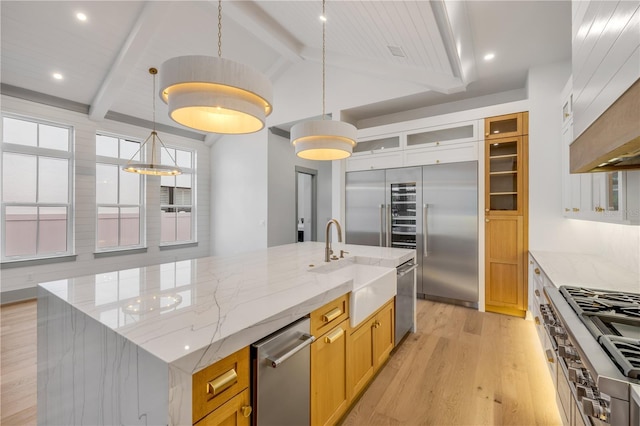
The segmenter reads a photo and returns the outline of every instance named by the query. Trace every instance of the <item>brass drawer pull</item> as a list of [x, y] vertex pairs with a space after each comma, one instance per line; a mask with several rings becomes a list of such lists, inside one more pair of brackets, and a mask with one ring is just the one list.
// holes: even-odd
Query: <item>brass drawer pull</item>
[[219, 395], [223, 391], [235, 384], [239, 380], [235, 369], [231, 369], [213, 380], [207, 383], [207, 393], [214, 396]]
[[381, 325], [381, 323], [380, 322], [376, 320], [373, 324], [374, 329], [375, 328], [379, 328]]
[[325, 343], [332, 343], [338, 339], [344, 334], [344, 331], [341, 327], [329, 334], [325, 337]]
[[536, 316], [534, 319], [534, 321], [536, 325], [540, 325], [540, 321], [539, 317]]
[[554, 360], [553, 352], [549, 349], [546, 350], [547, 361], [550, 363], [554, 363], [555, 358]]
[[536, 275], [540, 275], [540, 270], [539, 268], [535, 268], [534, 271], [534, 272]]
[[535, 289], [534, 294], [538, 297], [540, 297], [540, 293], [538, 289]]
[[242, 406], [241, 409], [242, 414], [245, 418], [250, 416], [252, 412], [252, 407], [250, 406]]
[[337, 318], [342, 314], [342, 310], [339, 308], [335, 308], [330, 311], [322, 316], [322, 321], [327, 323], [332, 321]]

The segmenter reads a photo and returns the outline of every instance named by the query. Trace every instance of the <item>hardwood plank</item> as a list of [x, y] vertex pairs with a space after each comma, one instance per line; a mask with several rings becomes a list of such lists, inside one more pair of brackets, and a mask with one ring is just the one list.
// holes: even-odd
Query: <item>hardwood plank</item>
[[522, 319], [423, 300], [418, 300], [418, 333], [410, 335], [396, 351], [389, 362], [343, 420], [343, 425], [495, 425], [502, 424], [525, 425], [560, 425], [561, 421], [555, 402], [555, 391], [540, 350], [534, 323]]

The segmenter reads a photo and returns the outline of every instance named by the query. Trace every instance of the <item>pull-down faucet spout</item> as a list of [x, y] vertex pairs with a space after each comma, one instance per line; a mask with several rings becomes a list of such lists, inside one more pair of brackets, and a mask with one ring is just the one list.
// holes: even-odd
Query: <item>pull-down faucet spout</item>
[[342, 231], [340, 223], [336, 219], [332, 219], [327, 222], [325, 232], [325, 262], [330, 262], [331, 258], [332, 250], [331, 251], [330, 230], [332, 223], [336, 225], [337, 229], [338, 238], [338, 242], [342, 242]]

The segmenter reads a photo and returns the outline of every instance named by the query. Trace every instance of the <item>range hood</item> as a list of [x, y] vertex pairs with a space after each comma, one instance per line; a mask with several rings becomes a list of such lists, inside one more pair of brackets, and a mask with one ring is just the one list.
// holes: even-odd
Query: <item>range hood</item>
[[577, 173], [611, 171], [630, 169], [640, 169], [640, 78], [627, 90], [570, 145], [570, 173]]

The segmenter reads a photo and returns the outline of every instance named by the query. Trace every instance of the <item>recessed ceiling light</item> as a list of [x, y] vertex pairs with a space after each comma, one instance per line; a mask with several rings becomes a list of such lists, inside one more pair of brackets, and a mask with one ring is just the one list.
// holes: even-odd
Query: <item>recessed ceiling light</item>
[[83, 22], [87, 20], [87, 15], [81, 12], [77, 12], [79, 13], [76, 13], [76, 18], [81, 21], [83, 21]]
[[63, 75], [57, 72], [56, 72], [52, 74], [53, 78], [57, 80], [61, 80], [63, 79]]
[[326, 16], [324, 15], [320, 15], [319, 18], [321, 21], [326, 22], [327, 20]]
[[495, 58], [495, 54], [493, 53], [489, 53], [485, 55], [484, 58], [485, 61], [490, 61], [494, 59]]

